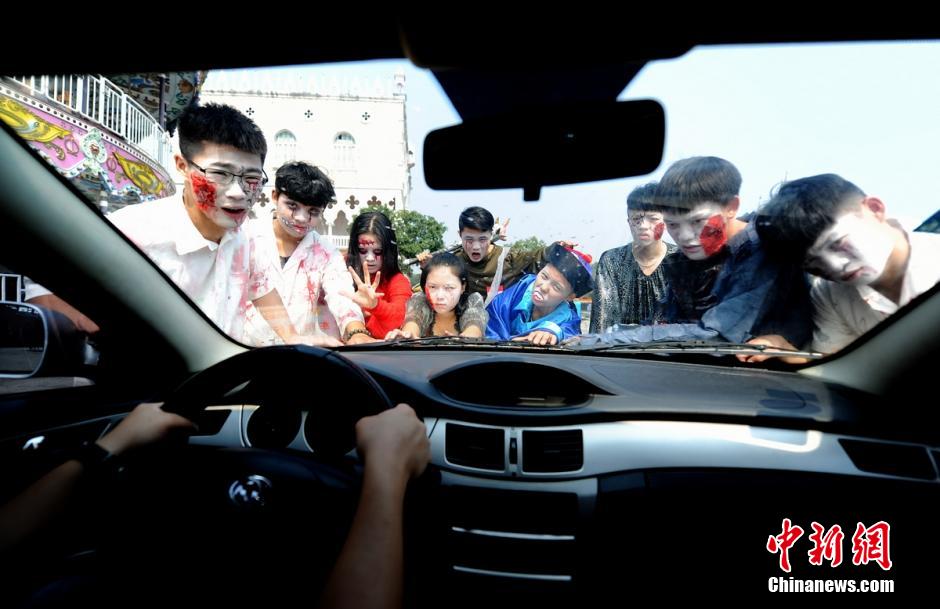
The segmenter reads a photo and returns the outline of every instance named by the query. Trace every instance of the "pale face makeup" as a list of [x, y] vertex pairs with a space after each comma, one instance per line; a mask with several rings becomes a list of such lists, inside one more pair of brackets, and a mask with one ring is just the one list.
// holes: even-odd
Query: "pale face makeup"
[[808, 251], [804, 263], [806, 271], [832, 281], [854, 285], [868, 285], [878, 280], [884, 272], [895, 245], [895, 237], [886, 230], [884, 224], [872, 213], [861, 209], [848, 211], [837, 217], [832, 227], [820, 235], [814, 244]]
[[661, 240], [665, 229], [665, 221], [662, 213], [649, 211], [628, 211], [628, 222], [633, 241], [638, 246], [642, 248]]
[[371, 233], [364, 233], [357, 238], [357, 242], [358, 252], [361, 260], [365, 261], [370, 275], [373, 275], [382, 269], [383, 249], [381, 240], [375, 235]]
[[274, 196], [276, 204], [275, 217], [281, 228], [287, 235], [295, 239], [301, 239], [318, 226], [322, 217], [322, 208], [301, 203], [293, 200], [283, 193], [275, 191]]
[[440, 266], [434, 268], [428, 273], [425, 284], [425, 294], [430, 305], [436, 313], [447, 313], [452, 311], [456, 308], [464, 289], [460, 279], [450, 267]]
[[534, 307], [545, 312], [551, 312], [571, 294], [572, 288], [562, 273], [556, 269], [553, 265], [549, 264], [539, 271], [533, 284], [532, 295], [532, 302]]
[[703, 260], [710, 257], [719, 251], [727, 243], [728, 223], [728, 218], [723, 207], [717, 203], [711, 202], [705, 202], [695, 206], [688, 214], [664, 213], [664, 220], [670, 235], [685, 256], [692, 260]]
[[485, 257], [491, 247], [492, 233], [477, 230], [469, 228], [465, 228], [460, 234], [462, 246], [469, 259], [474, 262], [479, 262]]

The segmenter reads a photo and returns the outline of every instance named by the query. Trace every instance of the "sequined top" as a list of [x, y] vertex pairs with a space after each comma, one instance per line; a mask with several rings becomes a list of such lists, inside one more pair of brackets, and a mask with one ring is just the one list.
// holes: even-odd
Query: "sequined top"
[[[650, 323], [656, 314], [659, 301], [664, 297], [666, 282], [661, 263], [649, 276], [645, 275], [633, 255], [631, 244], [603, 252], [595, 268], [594, 279], [595, 286], [591, 311], [590, 332], [595, 333], [605, 332], [616, 324], [637, 324]], [[677, 251], [677, 246], [666, 243], [667, 256]]]

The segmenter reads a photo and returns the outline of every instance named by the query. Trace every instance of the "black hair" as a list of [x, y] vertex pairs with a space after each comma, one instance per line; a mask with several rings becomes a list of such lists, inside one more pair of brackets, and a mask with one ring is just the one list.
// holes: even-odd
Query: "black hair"
[[627, 198], [627, 207], [628, 211], [659, 211], [654, 204], [655, 195], [658, 186], [658, 182], [652, 182], [635, 187], [629, 194]]
[[395, 232], [388, 217], [381, 212], [372, 211], [359, 214], [353, 222], [350, 230], [349, 243], [346, 256], [346, 263], [362, 280], [362, 259], [358, 250], [358, 236], [371, 233], [377, 237], [381, 243], [382, 255], [381, 273], [383, 281], [388, 281], [396, 274], [400, 272], [398, 261], [399, 251]]
[[464, 288], [455, 310], [458, 320], [458, 324], [460, 318], [466, 309], [467, 303], [470, 293], [468, 279], [468, 272], [465, 265], [457, 256], [452, 253], [446, 251], [434, 254], [422, 270], [420, 281], [422, 293], [426, 296], [426, 283], [429, 273], [434, 269], [438, 267], [443, 267], [450, 268], [459, 279]]
[[198, 155], [204, 143], [210, 143], [230, 146], [242, 151], [259, 155], [263, 164], [267, 151], [265, 136], [254, 122], [235, 108], [227, 105], [210, 103], [203, 106], [193, 105], [187, 108], [179, 118], [179, 145], [182, 156], [189, 160]]
[[856, 185], [835, 174], [822, 174], [782, 183], [772, 195], [771, 199], [758, 210], [755, 225], [762, 242], [771, 253], [790, 256], [802, 261], [819, 236], [834, 224], [839, 213], [847, 207], [865, 197], [865, 193]]
[[689, 213], [696, 206], [704, 202], [715, 202], [725, 208], [739, 193], [742, 181], [741, 175], [737, 168], [727, 160], [716, 157], [692, 157], [678, 161], [669, 167], [657, 186], [654, 198], [654, 206], [660, 211], [682, 214]]
[[284, 164], [277, 170], [275, 180], [275, 189], [280, 193], [299, 203], [320, 208], [326, 207], [331, 201], [335, 200], [335, 192], [331, 181], [325, 173], [317, 167], [305, 162], [295, 161]]
[[487, 210], [481, 207], [474, 206], [464, 209], [461, 213], [458, 221], [459, 233], [468, 228], [484, 232], [491, 232], [495, 223], [493, 215]]

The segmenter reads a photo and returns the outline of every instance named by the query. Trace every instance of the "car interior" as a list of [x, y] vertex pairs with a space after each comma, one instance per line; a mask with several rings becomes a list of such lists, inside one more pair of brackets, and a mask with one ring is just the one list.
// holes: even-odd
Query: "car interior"
[[[82, 442], [98, 439], [140, 401], [162, 401], [200, 426], [193, 437], [135, 455], [106, 483], [88, 489], [42, 537], [5, 560], [4, 606], [14, 606], [51, 583], [76, 574], [98, 574], [110, 582], [132, 582], [136, 599], [285, 604], [290, 593], [314, 604], [351, 521], [363, 468], [355, 453], [355, 421], [402, 402], [411, 405], [426, 424], [433, 453], [429, 470], [408, 489], [405, 527], [406, 607], [501, 605], [588, 606], [614, 599], [755, 596], [767, 594], [768, 577], [892, 579], [899, 594], [929, 592], [937, 565], [940, 441], [934, 379], [940, 341], [940, 295], [932, 288], [848, 348], [804, 365], [744, 364], [713, 350], [673, 347], [629, 353], [437, 341], [340, 347], [334, 350], [297, 346], [249, 348], [226, 337], [159, 269], [4, 124], [0, 138], [0, 263], [43, 284], [99, 322], [102, 330], [91, 343], [62, 317], [46, 310], [4, 304], [4, 332], [41, 334], [44, 347], [23, 373], [0, 379], [0, 502], [14, 496]], [[647, 174], [659, 167], [669, 118], [657, 101], [616, 101], [620, 91], [650, 60], [678, 57], [697, 46], [934, 38], [936, 32], [847, 26], [716, 28], [683, 26], [671, 34], [617, 35], [619, 23], [588, 31], [578, 20], [548, 25], [469, 15], [460, 30], [440, 20], [393, 14], [362, 20], [355, 34], [323, 27], [315, 36], [288, 24], [268, 44], [222, 44], [207, 29], [184, 45], [161, 44], [140, 53], [70, 54], [66, 57], [4, 52], [3, 74], [103, 73], [304, 64], [402, 57], [432, 72], [464, 122], [432, 133], [424, 140], [425, 180], [443, 190], [514, 188], [536, 201], [543, 187]], [[790, 552], [794, 571], [783, 573], [767, 539], [780, 534], [784, 518], [810, 532], [810, 524], [840, 525], [846, 536], [845, 561], [837, 568], [807, 564], [805, 539]], [[892, 568], [852, 564], [850, 546], [856, 524], [890, 523]], [[509, 127], [520, 135], [511, 145], [495, 149], [491, 141]]]

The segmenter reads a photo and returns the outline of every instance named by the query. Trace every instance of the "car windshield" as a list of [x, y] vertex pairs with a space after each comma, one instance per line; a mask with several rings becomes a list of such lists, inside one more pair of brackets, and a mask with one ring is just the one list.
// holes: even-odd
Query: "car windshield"
[[[10, 75], [0, 78], [0, 118], [125, 234], [228, 336], [251, 347], [295, 342], [327, 346], [500, 348], [718, 353], [759, 365], [770, 357], [796, 364], [835, 353], [871, 332], [940, 280], [940, 240], [925, 221], [938, 211], [929, 177], [938, 163], [940, 81], [929, 77], [940, 56], [940, 43], [916, 42], [698, 47], [677, 58], [648, 62], [631, 81], [625, 67], [619, 100], [657, 100], [665, 110], [665, 138], [661, 164], [648, 175], [542, 188], [536, 201], [525, 201], [522, 189], [434, 190], [425, 182], [424, 140], [429, 133], [463, 121], [434, 73], [402, 60], [155, 74]], [[26, 300], [61, 309], [81, 328], [94, 334], [98, 324], [54, 295], [55, 287], [5, 272], [3, 300]], [[522, 133], [506, 128], [488, 143], [493, 150], [515, 146]], [[483, 154], [464, 172], [487, 174], [492, 162]], [[645, 140], [627, 138], [604, 146], [627, 149]]]
[[[383, 606], [428, 607], [507, 602], [538, 607], [600, 605], [629, 588], [723, 596], [808, 590], [921, 591], [937, 563], [940, 428], [936, 409], [925, 407], [940, 326], [940, 214], [931, 179], [940, 163], [940, 41], [726, 44], [735, 41], [795, 39], [769, 29], [689, 28], [611, 25], [611, 36], [555, 18], [553, 28], [488, 16], [459, 23], [364, 15], [341, 23], [326, 15], [295, 37], [280, 25], [271, 41], [215, 36], [223, 19], [216, 10], [179, 26], [180, 44], [49, 56], [22, 51], [0, 75], [0, 430], [0, 557], [14, 567], [1, 607], [96, 596], [96, 605], [123, 604], [140, 589], [183, 599], [190, 584], [214, 606], [293, 595], [328, 605], [335, 574], [350, 568], [349, 588]], [[704, 524], [722, 537], [697, 546]], [[261, 570], [243, 557], [265, 556]]]

